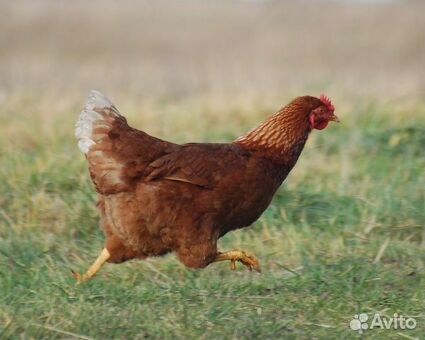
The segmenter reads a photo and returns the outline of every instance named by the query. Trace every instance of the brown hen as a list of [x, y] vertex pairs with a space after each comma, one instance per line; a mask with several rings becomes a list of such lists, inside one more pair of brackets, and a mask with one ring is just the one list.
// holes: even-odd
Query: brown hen
[[113, 104], [100, 92], [92, 91], [76, 125], [76, 131], [79, 147], [88, 160], [91, 177], [99, 194], [98, 208], [100, 216], [100, 224], [106, 235], [105, 247], [96, 261], [84, 275], [74, 274], [79, 283], [91, 278], [105, 262], [119, 263], [136, 258], [140, 259], [175, 252], [180, 260], [189, 268], [202, 268], [213, 262], [229, 260], [233, 269], [237, 260], [251, 269], [260, 270], [259, 264], [255, 257], [238, 250], [221, 253], [217, 249], [217, 240], [229, 231], [248, 226], [257, 220], [270, 203], [274, 194], [294, 166], [312, 129], [324, 129], [330, 121], [338, 121], [331, 103], [325, 96], [318, 98], [308, 96], [298, 97], [256, 128], [231, 143], [221, 144], [192, 143], [180, 145], [161, 140], [131, 127]]

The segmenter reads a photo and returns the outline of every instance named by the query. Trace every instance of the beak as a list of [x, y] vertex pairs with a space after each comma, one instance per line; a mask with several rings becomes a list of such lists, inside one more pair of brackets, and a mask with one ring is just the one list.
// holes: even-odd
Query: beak
[[329, 121], [330, 120], [331, 121], [338, 122], [339, 124], [340, 121], [338, 117], [334, 114], [330, 117]]

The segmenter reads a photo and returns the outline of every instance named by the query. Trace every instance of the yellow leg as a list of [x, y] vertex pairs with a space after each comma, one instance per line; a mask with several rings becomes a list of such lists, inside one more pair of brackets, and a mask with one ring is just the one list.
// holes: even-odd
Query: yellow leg
[[104, 248], [99, 256], [85, 274], [81, 275], [80, 274], [73, 271], [73, 275], [74, 277], [77, 281], [77, 285], [90, 279], [100, 270], [105, 263], [110, 257], [110, 255], [109, 251], [105, 248]]
[[248, 267], [251, 272], [253, 268], [255, 270], [258, 272], [261, 272], [260, 266], [258, 261], [254, 256], [246, 254], [244, 251], [234, 250], [233, 251], [229, 251], [224, 253], [218, 253], [214, 261], [213, 262], [223, 261], [228, 260], [230, 260], [230, 267], [233, 271], [236, 267], [236, 266], [235, 262], [238, 261]]

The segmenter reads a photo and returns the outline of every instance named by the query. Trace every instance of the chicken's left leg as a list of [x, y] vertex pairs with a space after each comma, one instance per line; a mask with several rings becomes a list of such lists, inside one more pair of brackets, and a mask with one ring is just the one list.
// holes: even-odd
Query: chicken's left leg
[[223, 261], [228, 260], [230, 260], [230, 267], [233, 271], [236, 267], [235, 261], [239, 261], [246, 266], [251, 270], [253, 269], [257, 271], [257, 272], [261, 272], [260, 266], [258, 261], [254, 256], [246, 254], [244, 251], [234, 250], [222, 253], [218, 253], [213, 262]]
[[110, 257], [111, 256], [109, 252], [106, 248], [104, 248], [99, 256], [85, 274], [81, 275], [80, 274], [73, 271], [73, 275], [74, 277], [77, 281], [77, 285], [90, 279], [100, 270], [105, 263]]

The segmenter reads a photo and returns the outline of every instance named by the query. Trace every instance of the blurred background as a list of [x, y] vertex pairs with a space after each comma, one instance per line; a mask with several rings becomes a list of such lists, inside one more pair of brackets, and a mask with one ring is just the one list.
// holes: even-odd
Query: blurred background
[[169, 1], [0, 1], [0, 10], [3, 18], [0, 23], [0, 96], [7, 96], [16, 93], [26, 93], [83, 98], [91, 88], [98, 88], [113, 96], [124, 94], [138, 97], [177, 98], [211, 95], [222, 97], [238, 95], [259, 97], [270, 96], [292, 96], [307, 92], [315, 94], [325, 91], [330, 95], [384, 97], [418, 96], [425, 92], [425, 3], [421, 1], [246, 1], [193, 1], [189, 0]]

